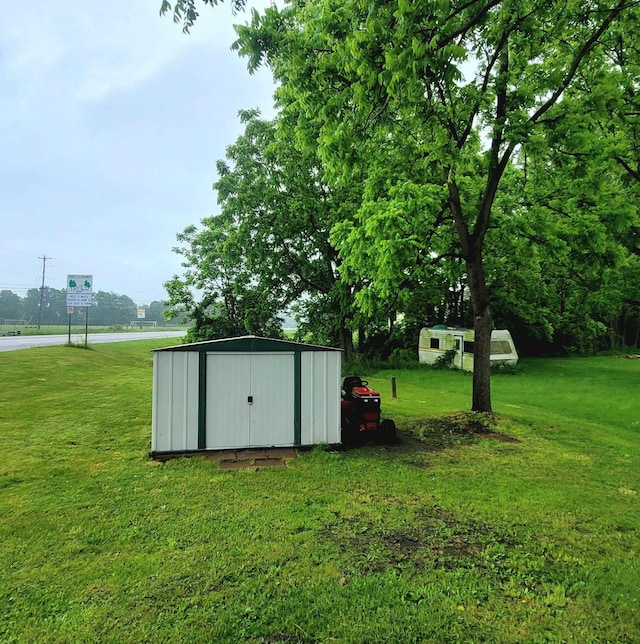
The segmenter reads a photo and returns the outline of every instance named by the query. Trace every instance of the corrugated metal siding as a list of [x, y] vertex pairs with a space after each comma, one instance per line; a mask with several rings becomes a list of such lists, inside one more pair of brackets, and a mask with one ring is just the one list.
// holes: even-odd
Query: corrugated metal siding
[[[294, 445], [294, 356], [290, 353], [259, 353], [253, 354], [231, 353], [208, 353], [207, 358], [207, 390], [206, 449], [250, 447], [289, 446]], [[253, 402], [247, 401], [251, 395]]]
[[198, 355], [194, 353], [155, 353], [154, 358], [154, 375], [152, 421], [152, 450], [161, 452], [168, 451], [185, 451], [198, 449]]
[[206, 419], [206, 449], [217, 449], [249, 446], [250, 410], [246, 397], [248, 393], [251, 369], [251, 354], [219, 353], [217, 354], [207, 354]]
[[294, 444], [295, 385], [294, 378], [294, 354], [267, 354], [261, 353], [251, 355], [251, 394], [254, 400], [251, 409], [250, 446], [254, 447], [265, 446], [290, 446]]
[[[152, 452], [175, 452], [230, 448], [309, 445], [340, 442], [340, 389], [341, 351], [266, 351], [265, 345], [260, 352], [224, 351], [159, 351], [154, 353], [154, 366], [152, 420]], [[248, 404], [247, 396], [253, 396], [253, 404]], [[202, 443], [197, 442], [200, 429]]]
[[313, 445], [321, 443], [340, 443], [340, 386], [341, 354], [336, 352], [309, 352], [302, 354], [301, 375], [301, 445]]

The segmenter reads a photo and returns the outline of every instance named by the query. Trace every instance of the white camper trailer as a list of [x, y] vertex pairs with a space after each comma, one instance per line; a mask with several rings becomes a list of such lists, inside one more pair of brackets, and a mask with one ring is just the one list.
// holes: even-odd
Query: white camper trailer
[[[418, 353], [420, 362], [433, 364], [449, 350], [455, 350], [452, 367], [473, 372], [474, 348], [474, 330], [458, 327], [447, 327], [442, 324], [431, 328], [422, 328], [420, 332]], [[509, 330], [493, 330], [491, 337], [491, 365], [515, 365], [518, 360], [518, 355]]]

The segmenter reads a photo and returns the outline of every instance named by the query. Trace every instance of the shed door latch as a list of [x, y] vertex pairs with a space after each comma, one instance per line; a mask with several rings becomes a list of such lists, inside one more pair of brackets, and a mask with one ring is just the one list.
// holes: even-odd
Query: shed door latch
[[251, 395], [247, 397], [247, 400], [248, 404], [253, 404], [253, 395], [252, 397]]

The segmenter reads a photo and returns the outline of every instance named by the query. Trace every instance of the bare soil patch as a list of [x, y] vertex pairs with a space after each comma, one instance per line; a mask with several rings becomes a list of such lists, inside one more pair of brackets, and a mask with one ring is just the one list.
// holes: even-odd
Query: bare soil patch
[[392, 568], [410, 566], [444, 568], [475, 567], [481, 565], [478, 555], [490, 542], [513, 546], [516, 542], [513, 535], [497, 530], [491, 526], [470, 518], [457, 517], [439, 506], [421, 508], [412, 523], [391, 528], [380, 523], [364, 522], [353, 518], [345, 519], [325, 529], [325, 536], [348, 556], [353, 573], [380, 573]]
[[470, 442], [480, 438], [492, 439], [507, 443], [519, 443], [518, 439], [493, 431], [495, 424], [495, 418], [488, 414], [481, 414], [470, 412], [458, 412], [435, 418], [427, 418], [408, 422], [400, 428], [403, 434], [403, 441], [409, 449], [413, 448], [417, 451], [435, 451]]

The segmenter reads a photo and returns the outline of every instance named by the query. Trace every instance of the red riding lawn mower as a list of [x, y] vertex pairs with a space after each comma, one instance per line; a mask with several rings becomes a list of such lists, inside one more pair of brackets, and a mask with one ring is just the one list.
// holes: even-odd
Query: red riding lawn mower
[[367, 382], [356, 376], [347, 376], [343, 381], [341, 396], [341, 413], [342, 443], [347, 445], [367, 442], [388, 443], [396, 443], [396, 430], [395, 423], [389, 419], [381, 420], [381, 398], [379, 392], [369, 387]]

